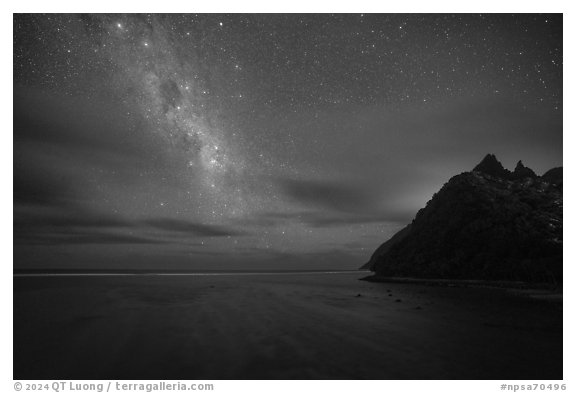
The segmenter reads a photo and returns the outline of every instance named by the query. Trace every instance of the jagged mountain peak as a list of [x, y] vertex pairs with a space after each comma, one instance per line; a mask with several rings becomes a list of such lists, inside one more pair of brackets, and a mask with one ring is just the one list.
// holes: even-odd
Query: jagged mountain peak
[[487, 174], [491, 176], [503, 178], [509, 178], [511, 174], [508, 170], [504, 168], [500, 161], [498, 160], [494, 154], [487, 154], [484, 158], [479, 164], [474, 167], [473, 171], [482, 173]]
[[513, 173], [513, 178], [516, 179], [530, 178], [534, 179], [538, 177], [533, 170], [523, 165], [522, 161], [520, 159], [517, 164], [515, 169]]

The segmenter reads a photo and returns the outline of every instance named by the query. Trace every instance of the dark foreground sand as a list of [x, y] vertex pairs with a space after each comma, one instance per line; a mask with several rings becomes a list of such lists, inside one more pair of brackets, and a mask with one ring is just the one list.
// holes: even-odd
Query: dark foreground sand
[[518, 296], [501, 289], [431, 287], [411, 284], [373, 283], [357, 280], [367, 273], [333, 274], [236, 276], [24, 277], [14, 277], [14, 379], [397, 379], [562, 379], [562, 304]]

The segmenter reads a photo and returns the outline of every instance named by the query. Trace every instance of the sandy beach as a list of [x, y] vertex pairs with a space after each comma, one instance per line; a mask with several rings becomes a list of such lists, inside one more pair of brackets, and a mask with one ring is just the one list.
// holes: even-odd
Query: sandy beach
[[375, 283], [358, 280], [367, 272], [358, 273], [192, 276], [14, 277], [14, 379], [507, 379], [562, 379], [562, 304], [520, 296], [504, 289], [436, 287], [401, 283]]

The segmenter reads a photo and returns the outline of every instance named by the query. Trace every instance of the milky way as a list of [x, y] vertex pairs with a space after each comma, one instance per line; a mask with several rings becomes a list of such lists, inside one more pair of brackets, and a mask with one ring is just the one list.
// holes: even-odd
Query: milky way
[[189, 180], [187, 195], [193, 192], [197, 199], [192, 202], [196, 207], [196, 213], [205, 220], [213, 221], [223, 217], [242, 216], [246, 207], [246, 191], [243, 187], [246, 176], [246, 165], [238, 148], [239, 141], [234, 141], [234, 130], [224, 130], [207, 97], [211, 92], [200, 76], [200, 66], [195, 54], [175, 39], [173, 29], [166, 28], [156, 16], [103, 18], [100, 22], [105, 30], [103, 42], [97, 50], [105, 52], [104, 56], [117, 68], [119, 83], [117, 94], [123, 97], [126, 106], [137, 110], [136, 116], [144, 120], [142, 132], [153, 132], [161, 138], [170, 155], [179, 155], [182, 160], [178, 175], [185, 184]]
[[450, 176], [471, 168], [487, 153], [494, 153], [509, 167], [519, 159], [539, 173], [562, 163], [562, 15], [209, 15], [145, 15], [15, 15], [14, 20], [14, 171], [16, 263], [22, 266], [90, 267], [291, 268], [355, 267], [368, 259], [373, 249], [407, 223]]

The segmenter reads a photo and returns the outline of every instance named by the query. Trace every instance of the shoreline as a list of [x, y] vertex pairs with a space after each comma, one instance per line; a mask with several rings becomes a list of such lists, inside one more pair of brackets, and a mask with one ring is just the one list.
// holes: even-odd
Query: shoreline
[[358, 280], [374, 283], [384, 283], [407, 284], [442, 287], [467, 288], [476, 288], [499, 289], [505, 290], [520, 296], [528, 297], [533, 299], [559, 302], [563, 302], [563, 287], [544, 283], [533, 283], [518, 281], [490, 280], [447, 279], [416, 278], [410, 277], [387, 277], [372, 275], [358, 279]]
[[22, 273], [24, 272], [13, 273], [13, 278], [36, 277], [99, 277], [143, 276], [231, 276], [256, 276], [279, 275], [298, 275], [331, 274], [362, 274], [366, 271], [349, 270], [335, 271], [240, 271], [236, 272], [224, 271], [198, 272], [177, 272], [145, 272], [91, 272], [38, 272]]

